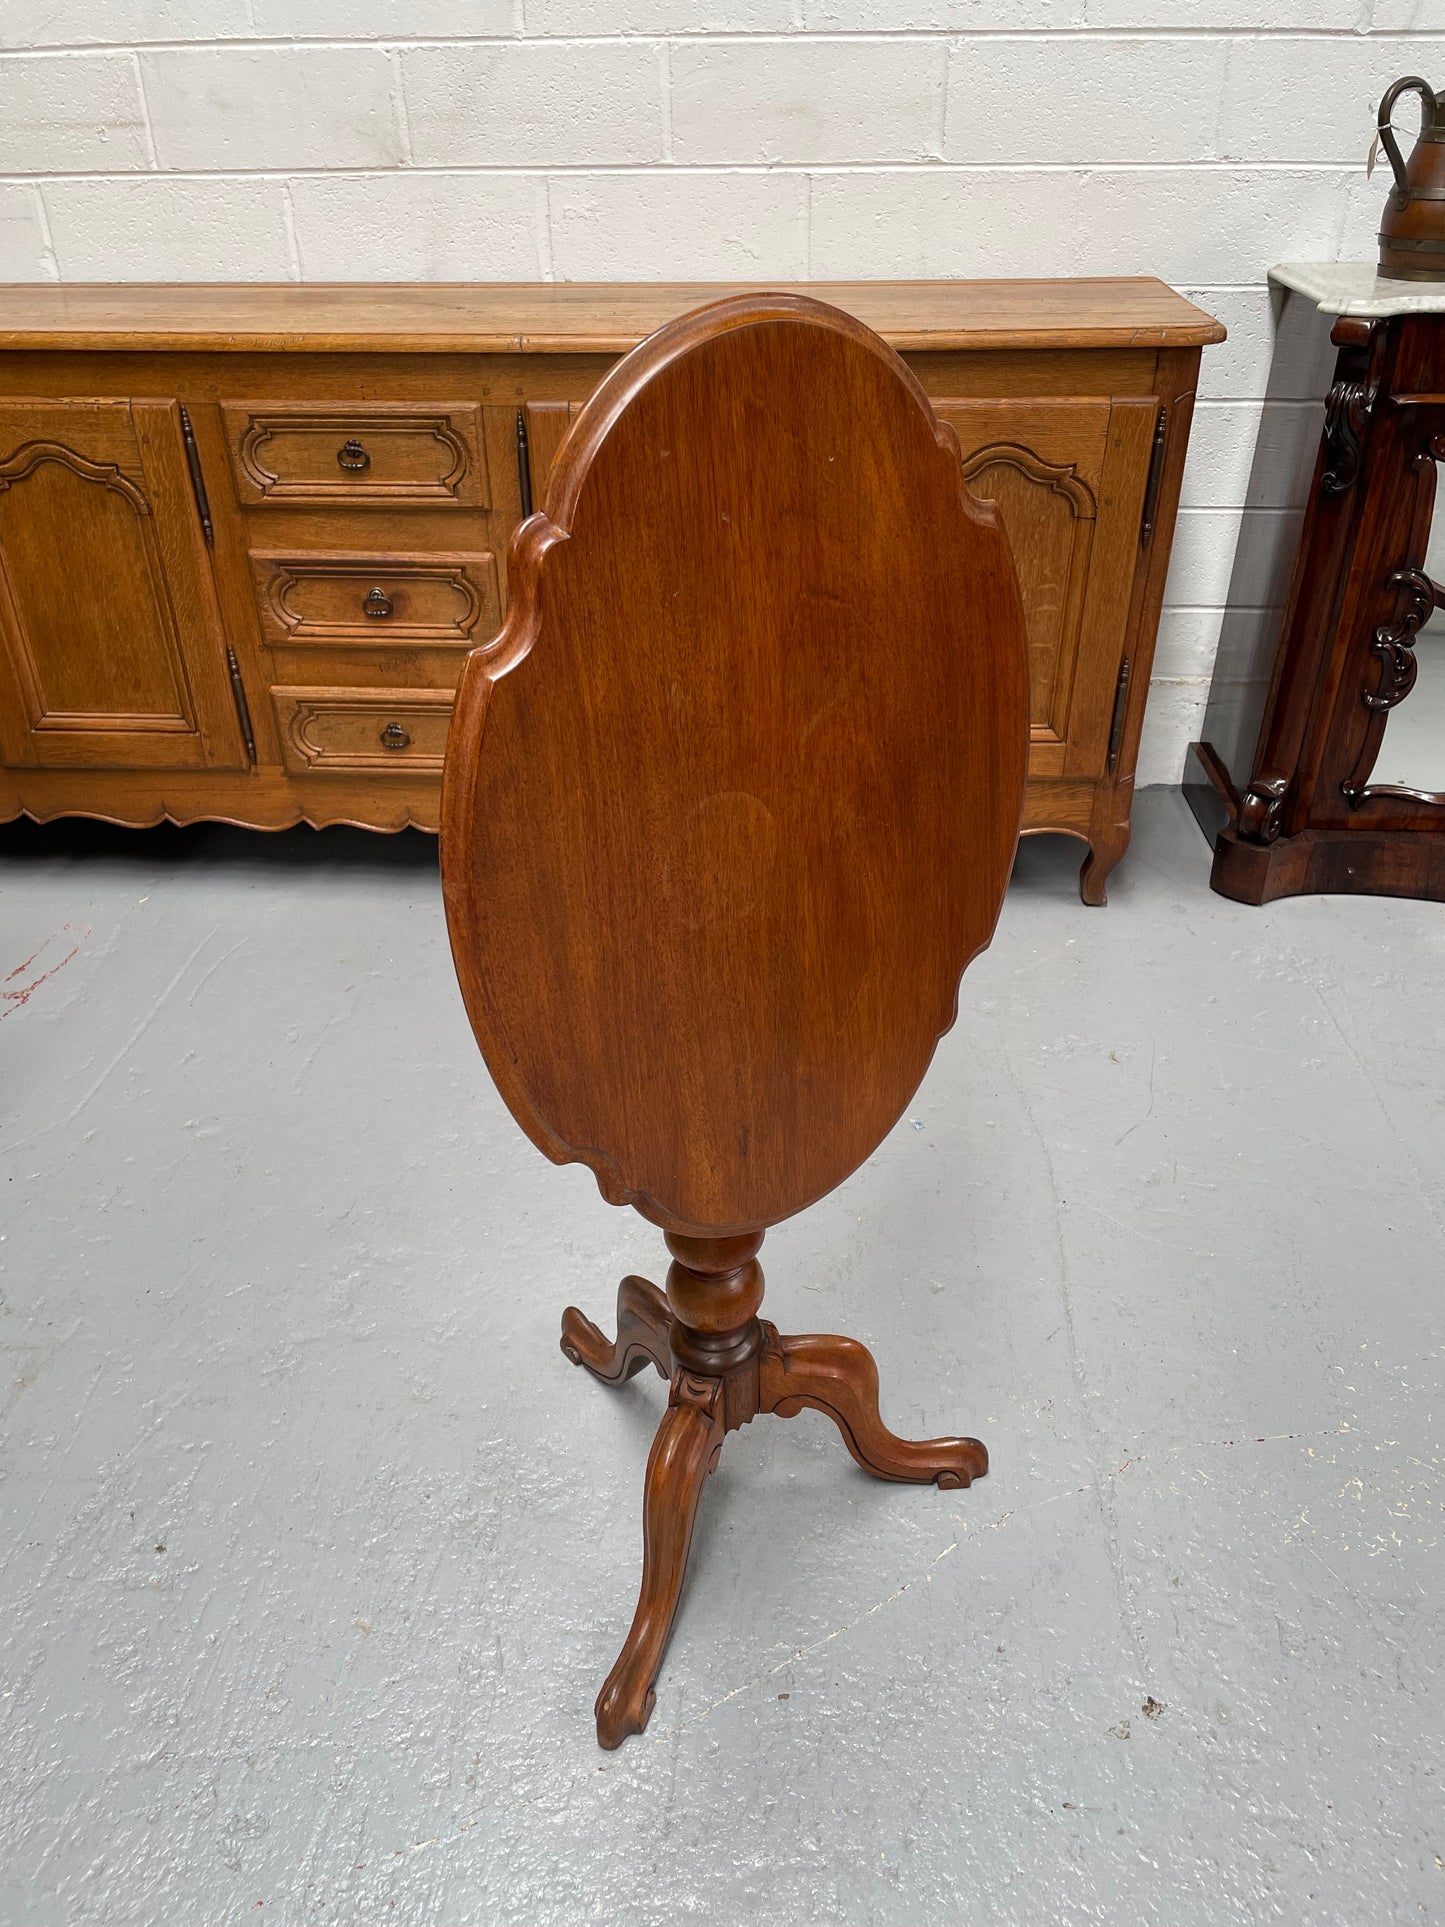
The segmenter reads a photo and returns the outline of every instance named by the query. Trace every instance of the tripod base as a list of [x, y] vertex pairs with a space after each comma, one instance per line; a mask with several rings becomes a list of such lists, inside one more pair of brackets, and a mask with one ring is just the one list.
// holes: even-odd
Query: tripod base
[[[671, 1267], [668, 1296], [640, 1277], [624, 1278], [618, 1293], [618, 1334], [615, 1342], [573, 1307], [563, 1313], [562, 1352], [604, 1382], [617, 1385], [650, 1363], [671, 1382], [668, 1406], [653, 1443], [644, 1480], [642, 1582], [631, 1630], [595, 1705], [599, 1744], [609, 1750], [645, 1728], [655, 1700], [654, 1687], [682, 1589], [694, 1522], [705, 1478], [716, 1467], [726, 1433], [765, 1413], [789, 1418], [808, 1406], [833, 1418], [849, 1451], [862, 1469], [881, 1479], [960, 1488], [988, 1470], [987, 1451], [975, 1438], [904, 1441], [886, 1429], [879, 1414], [877, 1365], [864, 1345], [845, 1337], [822, 1335], [784, 1337], [755, 1313], [762, 1294], [761, 1270], [750, 1257], [726, 1270], [711, 1262], [705, 1272], [679, 1262]], [[683, 1323], [675, 1309], [680, 1300], [695, 1312], [709, 1304], [733, 1313], [752, 1301], [743, 1322], [711, 1330]], [[673, 1252], [697, 1260], [702, 1247], [669, 1237]]]

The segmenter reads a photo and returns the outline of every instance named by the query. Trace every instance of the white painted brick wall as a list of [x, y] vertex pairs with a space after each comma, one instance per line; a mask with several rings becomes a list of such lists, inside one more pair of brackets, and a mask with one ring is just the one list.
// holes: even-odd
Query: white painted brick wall
[[1211, 160], [1230, 44], [1220, 37], [1122, 37], [1056, 33], [1021, 37], [993, 35], [954, 42], [948, 79], [946, 159], [966, 163], [1007, 160], [1075, 167], [1081, 164], [1131, 164], [1146, 156], [1153, 165]]
[[642, 41], [621, 39], [590, 42], [527, 41], [411, 46], [398, 52], [413, 161], [420, 166], [475, 165], [479, 166], [584, 167], [659, 163], [664, 157], [663, 49]]
[[128, 53], [8, 56], [3, 61], [3, 110], [0, 114], [0, 169], [7, 173], [45, 174], [91, 170], [106, 171], [148, 167], [153, 161], [135, 57]]
[[189, 173], [361, 167], [387, 169], [399, 166], [405, 158], [394, 94], [395, 66], [386, 50], [365, 46], [187, 48], [145, 52], [139, 62], [157, 160], [162, 170]]
[[[465, 280], [479, 277], [519, 280], [544, 280], [547, 275], [548, 183], [546, 175], [528, 172], [430, 172], [399, 170], [387, 173], [300, 176], [289, 181], [300, 277], [309, 280]], [[608, 178], [632, 182], [640, 177], [628, 174]]]
[[707, 165], [835, 164], [845, 155], [850, 163], [935, 161], [941, 155], [948, 51], [942, 39], [900, 36], [889, 39], [765, 39], [681, 42], [670, 50], [669, 73], [673, 161]]
[[767, 171], [733, 174], [659, 171], [553, 176], [549, 186], [553, 275], [562, 280], [629, 279], [806, 279], [806, 180], [797, 174]]
[[1445, 0], [0, 0], [0, 277], [11, 279], [841, 278], [1159, 273], [1221, 317], [1232, 339], [1206, 354], [1139, 779], [1174, 782], [1203, 706], [1242, 516], [1283, 517], [1319, 406], [1318, 390], [1264, 402], [1276, 323], [1264, 273], [1274, 259], [1369, 256], [1384, 187], [1361, 170], [1380, 93], [1406, 71], [1445, 83]]

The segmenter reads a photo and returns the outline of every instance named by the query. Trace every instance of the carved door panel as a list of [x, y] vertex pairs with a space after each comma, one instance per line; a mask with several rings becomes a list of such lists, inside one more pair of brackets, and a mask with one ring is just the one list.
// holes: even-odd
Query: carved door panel
[[1117, 699], [1126, 687], [1125, 643], [1158, 408], [1155, 398], [1118, 400], [1061, 398], [1020, 401], [935, 400], [935, 411], [958, 432], [967, 480], [976, 494], [997, 502], [1020, 578], [1028, 644], [1030, 687], [1030, 771], [1035, 776], [1104, 774]]
[[0, 402], [0, 755], [16, 766], [169, 768], [243, 766], [248, 760], [234, 704], [225, 641], [188, 467], [179, 406], [169, 401]]

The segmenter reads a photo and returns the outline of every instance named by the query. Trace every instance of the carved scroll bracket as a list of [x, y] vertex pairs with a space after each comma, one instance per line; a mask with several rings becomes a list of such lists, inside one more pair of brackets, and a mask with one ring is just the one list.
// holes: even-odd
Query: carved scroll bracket
[[1241, 800], [1236, 827], [1237, 834], [1246, 840], [1267, 845], [1277, 840], [1281, 827], [1281, 811], [1290, 780], [1286, 774], [1269, 772], [1255, 778]]
[[[1375, 687], [1366, 686], [1361, 692], [1363, 707], [1383, 720], [1384, 713], [1401, 703], [1414, 687], [1419, 667], [1413, 648], [1417, 634], [1437, 605], [1434, 585], [1421, 569], [1410, 568], [1394, 571], [1387, 582], [1403, 599], [1403, 612], [1393, 624], [1377, 627], [1369, 649], [1380, 665]], [[1342, 794], [1353, 807], [1365, 796], [1367, 779], [1378, 753], [1380, 732], [1378, 726], [1370, 731], [1354, 770], [1341, 786]]]
[[1323, 474], [1321, 486], [1325, 494], [1345, 493], [1358, 478], [1362, 441], [1376, 397], [1376, 389], [1362, 379], [1335, 381], [1327, 396], [1324, 436], [1328, 464]]
[[1410, 463], [1417, 489], [1406, 561], [1388, 575], [1384, 587], [1395, 595], [1394, 619], [1375, 628], [1370, 644], [1370, 656], [1378, 667], [1360, 690], [1360, 701], [1371, 717], [1353, 769], [1340, 786], [1341, 794], [1354, 809], [1372, 793], [1367, 782], [1378, 756], [1388, 712], [1405, 699], [1414, 687], [1419, 667], [1413, 646], [1420, 631], [1442, 599], [1423, 566], [1435, 504], [1438, 462], [1445, 457], [1445, 436], [1437, 435]]
[[1326, 397], [1324, 439], [1327, 461], [1320, 485], [1325, 494], [1347, 493], [1358, 478], [1364, 438], [1381, 383], [1381, 360], [1387, 331], [1381, 327], [1372, 333], [1367, 367], [1361, 376], [1336, 380]]
[[1419, 665], [1414, 654], [1414, 639], [1435, 608], [1434, 586], [1422, 570], [1402, 568], [1388, 578], [1388, 586], [1403, 594], [1405, 601], [1404, 615], [1392, 626], [1383, 625], [1375, 631], [1370, 650], [1381, 663], [1379, 680], [1374, 690], [1366, 689], [1361, 691], [1363, 704], [1369, 710], [1387, 710], [1401, 702], [1414, 686]]

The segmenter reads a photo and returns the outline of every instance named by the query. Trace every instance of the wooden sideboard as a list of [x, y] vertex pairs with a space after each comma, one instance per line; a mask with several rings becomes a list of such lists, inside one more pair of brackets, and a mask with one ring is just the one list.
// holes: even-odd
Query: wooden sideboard
[[[464, 653], [496, 631], [507, 602], [507, 541], [543, 491], [570, 417], [611, 364], [662, 324], [737, 284], [13, 286], [0, 290], [0, 819], [83, 814], [132, 825], [217, 819], [260, 828], [339, 823], [435, 830], [450, 705]], [[1107, 875], [1127, 847], [1133, 776], [1202, 346], [1224, 339], [1220, 324], [1155, 279], [1092, 281], [815, 284], [805, 290], [860, 317], [900, 351], [959, 437], [972, 489], [999, 502], [1022, 583], [1031, 667], [1031, 752], [1024, 829], [1066, 831], [1088, 843], [1080, 884], [1086, 902], [1103, 903]]]

